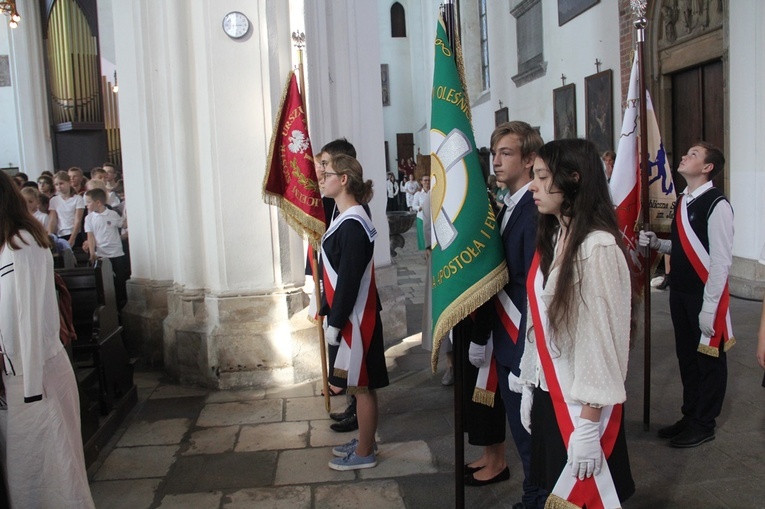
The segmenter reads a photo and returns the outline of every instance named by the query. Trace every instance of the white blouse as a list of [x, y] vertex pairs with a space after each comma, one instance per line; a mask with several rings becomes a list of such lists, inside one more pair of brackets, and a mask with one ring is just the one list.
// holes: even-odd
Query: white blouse
[[[566, 401], [600, 407], [624, 402], [627, 398], [624, 383], [627, 374], [630, 334], [631, 300], [631, 286], [629, 269], [625, 257], [611, 234], [601, 231], [596, 231], [589, 234], [581, 245], [576, 258], [577, 268], [574, 275], [574, 294], [576, 301], [571, 308], [569, 327], [562, 326], [550, 349], [551, 355], [560, 357], [558, 377]], [[527, 345], [520, 364], [522, 383], [548, 389], [539, 360], [532, 320], [527, 320]], [[552, 300], [560, 270], [553, 260], [553, 268], [540, 298], [549, 306]]]

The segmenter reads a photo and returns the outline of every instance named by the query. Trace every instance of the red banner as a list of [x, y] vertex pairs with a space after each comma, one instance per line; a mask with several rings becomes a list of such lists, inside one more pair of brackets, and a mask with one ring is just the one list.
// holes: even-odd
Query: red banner
[[294, 72], [290, 72], [281, 101], [272, 135], [263, 186], [263, 197], [265, 202], [279, 207], [288, 224], [313, 245], [318, 246], [325, 230], [324, 211], [316, 173], [303, 102]]

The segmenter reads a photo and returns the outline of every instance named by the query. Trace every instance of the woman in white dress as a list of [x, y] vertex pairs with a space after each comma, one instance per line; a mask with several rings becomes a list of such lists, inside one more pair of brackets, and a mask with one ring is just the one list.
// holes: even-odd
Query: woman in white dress
[[7, 400], [6, 473], [11, 508], [94, 508], [88, 483], [81, 434], [78, 390], [70, 361], [59, 338], [60, 321], [54, 282], [53, 263], [48, 236], [39, 221], [30, 214], [20, 192], [8, 176], [0, 171], [0, 348], [3, 366], [2, 378]]

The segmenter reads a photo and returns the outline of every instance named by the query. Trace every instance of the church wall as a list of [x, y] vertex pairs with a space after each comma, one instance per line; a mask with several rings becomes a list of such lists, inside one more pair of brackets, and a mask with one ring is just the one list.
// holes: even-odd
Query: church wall
[[561, 86], [561, 73], [566, 76], [565, 84], [576, 84], [577, 133], [582, 138], [586, 132], [585, 77], [596, 73], [595, 59], [601, 61], [600, 71], [613, 70], [612, 90], [614, 109], [614, 144], [616, 145], [621, 124], [621, 98], [619, 48], [618, 3], [614, 1], [602, 1], [562, 26], [558, 26], [557, 0], [542, 0], [544, 59], [547, 63], [546, 75], [518, 87], [511, 79], [518, 71], [516, 19], [509, 12], [521, 2], [517, 1], [508, 2], [488, 2], [490, 72], [491, 76], [491, 100], [474, 107], [474, 129], [478, 146], [487, 145], [494, 127], [494, 111], [499, 109], [499, 101], [508, 107], [510, 120], [522, 120], [539, 127], [544, 141], [553, 140], [553, 89]]
[[756, 262], [765, 243], [765, 167], [762, 162], [765, 157], [765, 98], [762, 91], [765, 75], [765, 4], [757, 0], [728, 1], [730, 27], [736, 27], [728, 30], [729, 45], [727, 56], [729, 64], [729, 146], [726, 165], [730, 172], [730, 199], [735, 212], [734, 265], [731, 271], [731, 292], [738, 296], [760, 299], [765, 291], [765, 268]]
[[[0, 168], [11, 162], [32, 178], [36, 178], [43, 170], [54, 171], [49, 123], [47, 98], [43, 65], [42, 44], [39, 20], [39, 2], [17, 2], [17, 7], [21, 20], [18, 27], [12, 30], [7, 26], [7, 16], [0, 15], [0, 38], [6, 49], [0, 49], [0, 54], [7, 54], [9, 58], [11, 87], [0, 87], [0, 153]], [[2, 156], [4, 150], [7, 157]]]
[[[0, 167], [20, 166], [18, 127], [16, 115], [16, 85], [10, 74], [10, 67], [16, 64], [14, 54], [12, 62], [10, 47], [12, 40], [12, 29], [8, 26], [6, 16], [0, 16], [0, 56], [8, 58], [10, 85], [0, 86], [0, 133], [4, 133], [0, 138]], [[19, 171], [27, 171], [25, 168]]]

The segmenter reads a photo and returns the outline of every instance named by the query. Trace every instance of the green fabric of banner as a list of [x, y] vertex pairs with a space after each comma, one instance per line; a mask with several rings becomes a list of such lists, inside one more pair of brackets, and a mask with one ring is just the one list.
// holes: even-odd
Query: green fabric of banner
[[451, 328], [498, 292], [507, 282], [508, 278], [498, 224], [487, 194], [487, 188], [480, 165], [470, 118], [469, 100], [459, 71], [462, 67], [447, 37], [443, 20], [439, 19], [435, 42], [435, 58], [431, 118], [431, 203], [433, 232], [432, 251], [432, 316], [434, 347], [432, 351], [432, 369], [436, 371], [440, 344]]

